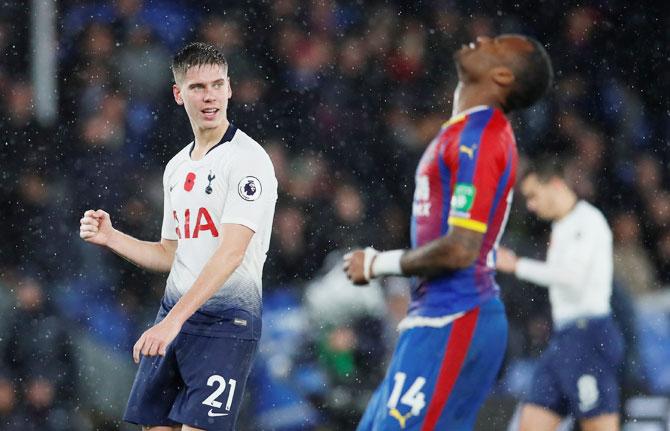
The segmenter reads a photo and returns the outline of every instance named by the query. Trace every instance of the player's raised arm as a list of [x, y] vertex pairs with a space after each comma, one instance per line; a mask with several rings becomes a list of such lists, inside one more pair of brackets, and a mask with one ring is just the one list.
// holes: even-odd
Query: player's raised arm
[[117, 230], [112, 225], [110, 215], [101, 209], [96, 210], [88, 209], [80, 220], [80, 237], [87, 242], [106, 247], [136, 265], [149, 270], [159, 272], [169, 272], [173, 262], [177, 245], [177, 241], [162, 238], [160, 242], [152, 242], [140, 240]]

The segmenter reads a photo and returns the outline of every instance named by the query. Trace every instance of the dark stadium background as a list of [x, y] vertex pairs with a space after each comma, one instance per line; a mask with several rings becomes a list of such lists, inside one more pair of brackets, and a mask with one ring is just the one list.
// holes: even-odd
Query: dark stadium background
[[[557, 77], [550, 96], [533, 108], [512, 117], [523, 161], [548, 152], [562, 156], [578, 193], [604, 210], [615, 237], [615, 311], [629, 341], [624, 380], [626, 430], [661, 430], [667, 420], [670, 391], [670, 157], [668, 8], [660, 1], [385, 1], [285, 0], [249, 2], [141, 0], [0, 1], [0, 353], [0, 430], [127, 430], [119, 420], [135, 369], [129, 348], [154, 317], [165, 278], [145, 272], [77, 238], [82, 210], [101, 207], [109, 212], [116, 227], [146, 240], [160, 235], [162, 170], [166, 161], [192, 138], [186, 116], [172, 101], [169, 63], [172, 53], [187, 41], [203, 40], [216, 44], [229, 60], [233, 91], [229, 119], [263, 144], [274, 162], [281, 190], [264, 280], [265, 332], [241, 417], [240, 430], [352, 430], [372, 389], [382, 377], [407, 300], [407, 281], [395, 278], [363, 290], [351, 290], [336, 266], [343, 249], [371, 244], [380, 249], [407, 247], [413, 171], [421, 151], [451, 113], [451, 93], [456, 81], [451, 52], [478, 35], [518, 32], [533, 35], [547, 45]], [[508, 355], [493, 394], [480, 415], [478, 430], [503, 430], [526, 387], [534, 361], [548, 340], [551, 324], [545, 291], [499, 276], [511, 324]], [[531, 218], [517, 197], [504, 241], [524, 254], [542, 258], [549, 227]]]

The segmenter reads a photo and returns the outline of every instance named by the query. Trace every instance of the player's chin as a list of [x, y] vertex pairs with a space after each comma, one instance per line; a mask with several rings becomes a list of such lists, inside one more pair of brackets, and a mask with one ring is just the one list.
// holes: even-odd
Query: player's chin
[[216, 118], [218, 119], [208, 120], [204, 120], [200, 121], [198, 125], [201, 130], [209, 130], [219, 128], [223, 124], [223, 120]]
[[459, 79], [466, 75], [465, 70], [462, 54], [461, 56], [460, 51], [457, 51], [453, 56], [453, 60], [457, 74], [459, 78]]

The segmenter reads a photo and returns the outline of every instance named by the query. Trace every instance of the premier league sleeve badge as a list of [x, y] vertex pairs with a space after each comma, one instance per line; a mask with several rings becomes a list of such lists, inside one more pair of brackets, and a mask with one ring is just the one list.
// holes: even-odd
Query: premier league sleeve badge
[[241, 180], [238, 184], [238, 193], [244, 200], [249, 201], [253, 201], [257, 200], [260, 196], [262, 192], [262, 187], [260, 181], [255, 177], [251, 176], [247, 176]]

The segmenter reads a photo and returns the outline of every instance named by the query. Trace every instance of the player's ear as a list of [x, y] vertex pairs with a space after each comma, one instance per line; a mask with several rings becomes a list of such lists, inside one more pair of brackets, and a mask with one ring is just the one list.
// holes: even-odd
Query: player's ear
[[515, 80], [514, 74], [510, 68], [505, 66], [498, 66], [491, 69], [491, 77], [494, 82], [499, 85], [504, 87], [508, 87], [512, 85]]
[[232, 88], [230, 82], [230, 78], [228, 77], [226, 81], [227, 81], [227, 88], [228, 98], [229, 100], [232, 96]]
[[182, 105], [184, 104], [180, 89], [177, 84], [173, 84], [173, 95], [175, 100], [178, 105]]
[[565, 186], [566, 184], [564, 180], [561, 177], [557, 176], [552, 176], [549, 182], [554, 188], [561, 188]]

